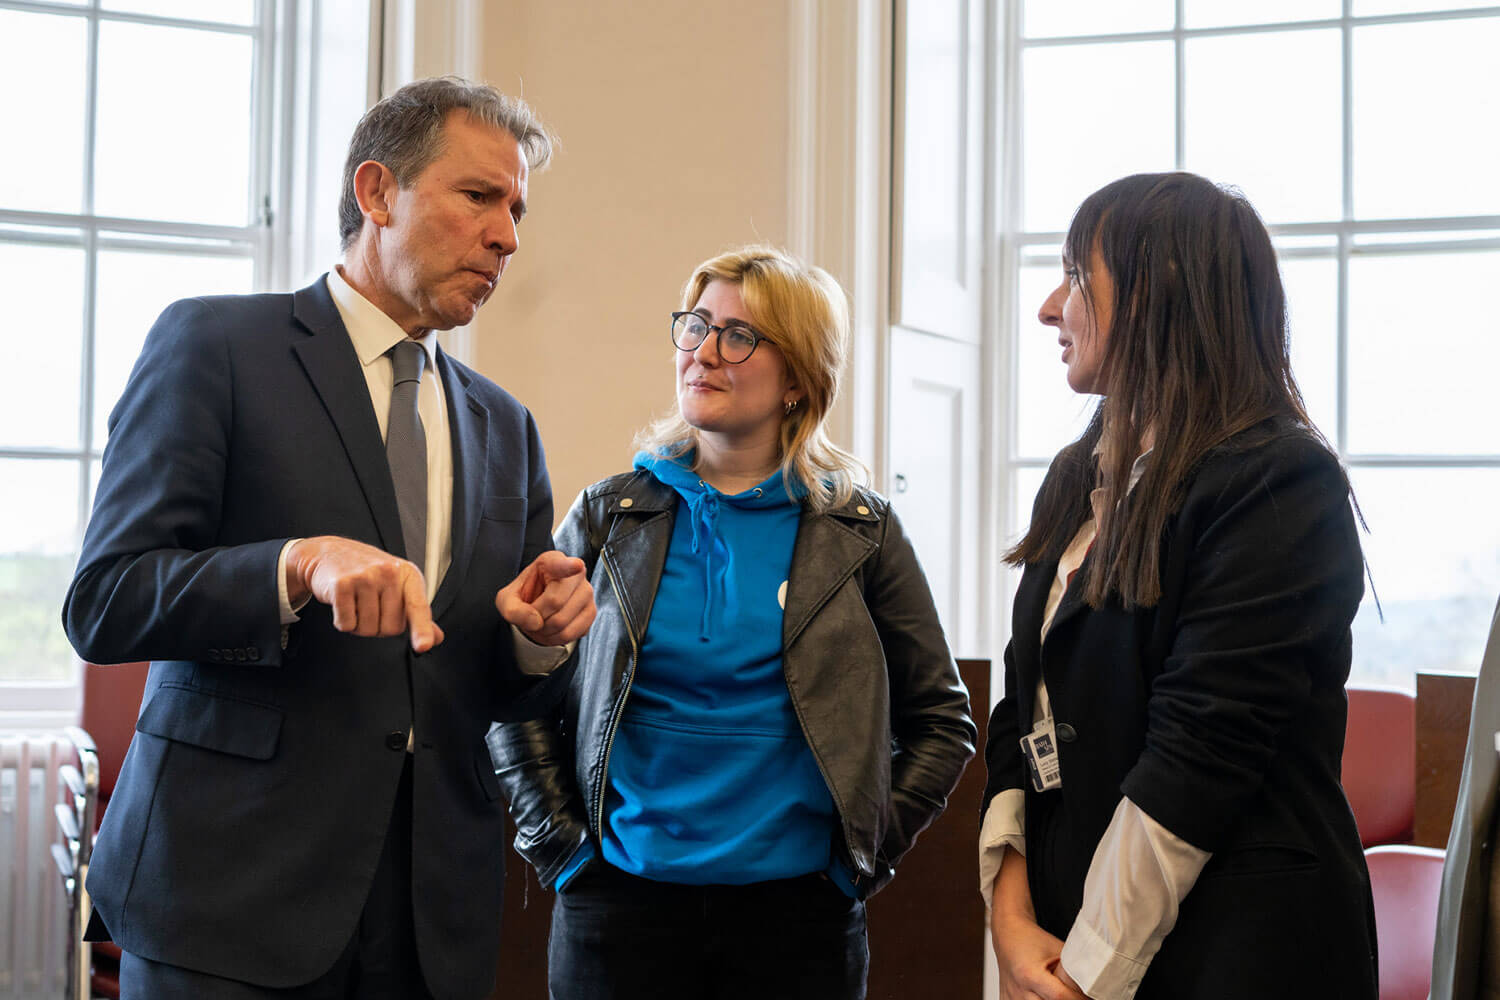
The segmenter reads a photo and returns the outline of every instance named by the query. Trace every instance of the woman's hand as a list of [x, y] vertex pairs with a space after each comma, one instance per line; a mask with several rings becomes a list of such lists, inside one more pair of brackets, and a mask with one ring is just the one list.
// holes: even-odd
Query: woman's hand
[[1007, 849], [995, 884], [990, 929], [999, 971], [999, 996], [1006, 1000], [1088, 1000], [1059, 964], [1063, 942], [1036, 924], [1027, 881], [1024, 857], [1012, 849]]

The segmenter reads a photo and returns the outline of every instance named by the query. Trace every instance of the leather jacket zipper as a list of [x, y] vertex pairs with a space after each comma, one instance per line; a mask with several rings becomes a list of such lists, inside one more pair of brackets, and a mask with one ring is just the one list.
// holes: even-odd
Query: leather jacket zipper
[[638, 660], [639, 650], [632, 621], [626, 608], [622, 593], [608, 558], [601, 558], [617, 600], [631, 645], [631, 658], [621, 693], [615, 704], [605, 736], [602, 765], [596, 790], [593, 814], [594, 834], [602, 839], [603, 806], [610, 757], [614, 738], [629, 694]]

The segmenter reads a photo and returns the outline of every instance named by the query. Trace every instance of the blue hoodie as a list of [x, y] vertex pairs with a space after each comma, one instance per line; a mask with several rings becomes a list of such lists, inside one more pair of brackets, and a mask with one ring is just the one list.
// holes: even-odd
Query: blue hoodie
[[788, 492], [779, 471], [755, 488], [733, 496], [721, 494], [680, 463], [641, 452], [634, 464], [674, 489], [682, 498], [636, 672], [610, 756], [602, 852], [611, 865], [654, 880], [692, 884], [743, 884], [828, 870], [837, 822], [832, 800], [796, 717], [784, 677], [781, 654], [785, 590], [802, 507]]

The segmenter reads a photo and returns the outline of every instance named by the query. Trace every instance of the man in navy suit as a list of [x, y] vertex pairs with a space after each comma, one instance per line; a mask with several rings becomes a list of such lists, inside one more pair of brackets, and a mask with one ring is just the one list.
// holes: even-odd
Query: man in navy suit
[[552, 140], [524, 103], [451, 77], [411, 84], [369, 110], [352, 139], [341, 206], [342, 265], [296, 294], [199, 298], [174, 303], [155, 324], [113, 415], [94, 509], [63, 618], [78, 653], [95, 663], [153, 659], [134, 739], [98, 840], [89, 881], [97, 922], [122, 948], [122, 994], [129, 998], [483, 997], [493, 983], [503, 875], [503, 803], [484, 739], [492, 722], [534, 715], [562, 690], [556, 668], [593, 619], [594, 602], [580, 562], [551, 550], [552, 495], [532, 416], [501, 388], [442, 353], [432, 333], [470, 322], [515, 252], [530, 171], [546, 164]]

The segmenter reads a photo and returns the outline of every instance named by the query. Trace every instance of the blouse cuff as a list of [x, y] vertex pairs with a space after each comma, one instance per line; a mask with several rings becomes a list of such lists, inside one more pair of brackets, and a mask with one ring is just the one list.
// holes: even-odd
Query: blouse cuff
[[1008, 789], [997, 794], [992, 800], [983, 819], [979, 842], [979, 891], [984, 900], [987, 915], [991, 909], [995, 882], [998, 876], [1006, 848], [1010, 847], [1025, 857], [1024, 813], [1025, 797], [1021, 789]]
[[1062, 948], [1060, 963], [1085, 994], [1093, 1000], [1133, 1000], [1149, 965], [1150, 956], [1142, 962], [1118, 952], [1087, 923], [1079, 919], [1074, 924]]
[[1082, 905], [1062, 950], [1061, 963], [1088, 996], [1097, 1000], [1132, 1000], [1148, 967], [1177, 920], [1180, 905], [1211, 856], [1171, 833], [1128, 798], [1122, 798], [1094, 853], [1085, 881]]

